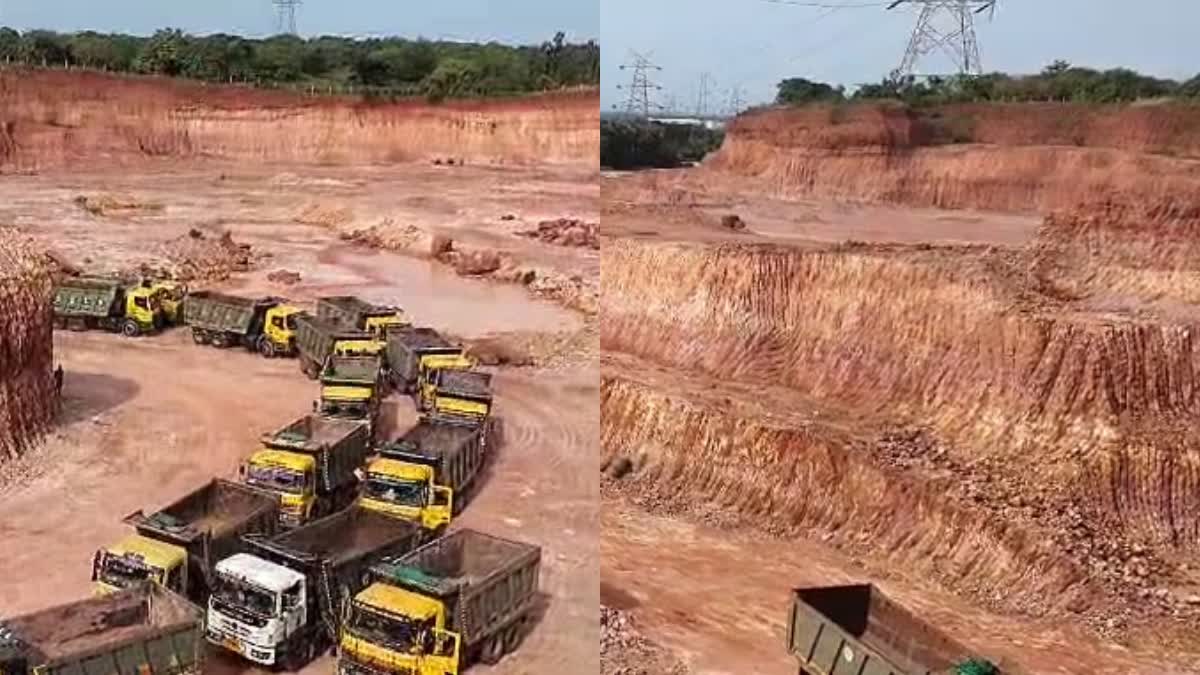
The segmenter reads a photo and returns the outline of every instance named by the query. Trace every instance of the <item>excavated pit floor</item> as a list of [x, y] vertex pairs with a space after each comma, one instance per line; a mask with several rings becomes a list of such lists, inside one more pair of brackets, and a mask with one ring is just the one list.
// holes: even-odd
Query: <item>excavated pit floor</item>
[[[868, 538], [848, 545], [836, 528], [779, 526], [767, 512], [783, 497], [771, 496], [755, 510], [756, 489], [740, 490], [736, 470], [711, 480], [723, 467], [688, 467], [683, 446], [703, 441], [702, 430], [680, 438], [676, 451], [662, 448], [674, 440], [610, 429], [610, 409], [602, 406], [604, 459], [629, 453], [634, 472], [620, 481], [605, 477], [602, 552], [602, 602], [631, 613], [647, 637], [672, 649], [698, 672], [795, 672], [783, 646], [790, 588], [872, 578], [910, 607], [929, 614], [952, 634], [1018, 672], [1075, 673], [1192, 672], [1193, 646], [1179, 640], [1184, 625], [1163, 617], [1141, 625], [1134, 647], [1121, 647], [1097, 637], [1094, 624], [1062, 617], [1040, 619], [998, 608], [958, 588], [953, 596], [938, 576], [907, 572], [893, 557], [907, 542], [885, 551]], [[651, 246], [683, 243], [695, 248], [743, 244], [778, 244], [802, 252], [871, 254], [953, 265], [954, 247], [974, 246], [963, 259], [964, 278], [977, 260], [1012, 258], [1037, 238], [1040, 218], [982, 213], [936, 211], [739, 196], [735, 178], [724, 189], [686, 171], [634, 175], [606, 174], [602, 179], [604, 236]], [[633, 333], [602, 332], [602, 401], [627, 383], [652, 395], [641, 403], [643, 429], [678, 422], [661, 402], [672, 399], [690, 411], [708, 409], [734, 429], [765, 425], [812, 434], [849, 447], [878, 437], [880, 430], [902, 420], [875, 405], [860, 407], [762, 381], [728, 363], [735, 381], [701, 372], [716, 362], [692, 327], [674, 336], [681, 356], [670, 363], [622, 351], [645, 338], [636, 320], [627, 324]], [[1046, 317], [1100, 333], [1138, 324], [1185, 332], [1197, 313], [1184, 303], [1136, 298], [1033, 301], [1022, 292], [1009, 310], [1032, 319], [1049, 307]], [[744, 312], [747, 334], [761, 328], [757, 311], [785, 301], [736, 296], [681, 306], [677, 315], [690, 319], [723, 301]], [[773, 458], [741, 455], [733, 444], [726, 461], [752, 465], [742, 473], [779, 471]], [[629, 299], [602, 306], [616, 311], [603, 326], [646, 302], [639, 288]], [[703, 275], [720, 279], [719, 262], [710, 269], [667, 272], [689, 285]], [[602, 294], [613, 280], [638, 288], [628, 270], [606, 269]], [[1195, 556], [1185, 549], [1158, 552], [1172, 563], [1195, 567]], [[720, 226], [720, 215], [737, 212], [748, 225], [736, 233]], [[1037, 573], [1014, 587], [1012, 595], [1035, 594], [1043, 578]], [[1038, 538], [1038, 529], [1020, 521], [1012, 526], [1017, 541]], [[1021, 569], [1021, 554], [1038, 548], [1002, 552], [1011, 558], [997, 568]], [[952, 520], [937, 503], [930, 514], [941, 525]], [[971, 552], [965, 550], [969, 574], [989, 565], [970, 563]], [[856, 507], [867, 520], [877, 517], [865, 503]], [[1059, 572], [1069, 581], [1075, 573], [1068, 566]], [[1132, 501], [1151, 502], [1153, 497], [1125, 496]], [[992, 547], [1009, 535], [979, 543]], [[911, 336], [911, 328], [897, 324], [896, 330]], [[998, 287], [1019, 286], [1004, 278]], [[1045, 562], [1056, 567], [1053, 550]], [[1173, 410], [1179, 420], [1191, 413]], [[922, 539], [919, 524], [911, 538]]]
[[[6, 177], [0, 184], [0, 221], [14, 222], [78, 265], [126, 265], [144, 258], [155, 243], [186, 234], [190, 228], [227, 228], [236, 240], [274, 255], [224, 282], [192, 286], [281, 295], [304, 301], [323, 294], [358, 294], [402, 305], [416, 322], [466, 336], [513, 330], [538, 334], [578, 332], [584, 321], [575, 313], [531, 296], [517, 286], [460, 277], [437, 263], [347, 244], [325, 227], [293, 223], [296, 213], [315, 201], [353, 210], [352, 218], [371, 224], [385, 217], [448, 233], [459, 241], [502, 248], [524, 261], [584, 274], [598, 271], [597, 252], [555, 247], [512, 235], [542, 218], [570, 217], [596, 220], [595, 183], [586, 172], [407, 165], [392, 167], [270, 167], [259, 171], [217, 163], [162, 166], [118, 174], [62, 173]], [[65, 368], [64, 403], [58, 427], [44, 445], [0, 472], [0, 615], [17, 614], [88, 596], [91, 554], [127, 531], [120, 518], [135, 510], [155, 508], [216, 476], [235, 478], [237, 463], [256, 447], [258, 436], [307, 412], [316, 389], [292, 360], [266, 360], [252, 353], [195, 346], [184, 329], [133, 340], [110, 334], [64, 332], [55, 335], [55, 354]], [[461, 520], [461, 525], [541, 544], [545, 611], [519, 650], [495, 667], [478, 666], [480, 673], [595, 672], [599, 634], [597, 445], [599, 431], [597, 363], [586, 351], [552, 367], [500, 368], [495, 383], [505, 437]], [[122, 216], [93, 217], [72, 203], [77, 194], [122, 193], [164, 208]], [[385, 405], [385, 426], [396, 434], [415, 420], [411, 404], [394, 396]], [[261, 672], [224, 654], [211, 654], [205, 673]], [[301, 273], [300, 283], [285, 287], [268, 281], [266, 274], [281, 267]], [[303, 670], [307, 673], [330, 673], [333, 658], [325, 655]]]

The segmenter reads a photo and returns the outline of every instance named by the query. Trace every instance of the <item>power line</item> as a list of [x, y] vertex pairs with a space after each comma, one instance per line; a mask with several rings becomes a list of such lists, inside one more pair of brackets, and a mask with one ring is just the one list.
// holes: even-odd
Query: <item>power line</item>
[[900, 64], [892, 73], [893, 79], [913, 75], [919, 61], [925, 56], [935, 51], [941, 51], [952, 59], [960, 75], [982, 75], [982, 66], [974, 22], [975, 16], [985, 11], [989, 12], [989, 19], [994, 13], [997, 0], [895, 0], [887, 6], [888, 11], [905, 4], [919, 6], [917, 21]]
[[702, 118], [706, 116], [708, 109], [709, 84], [712, 80], [710, 73], [704, 72], [700, 77], [698, 91], [696, 111], [696, 116]]
[[[660, 91], [662, 87], [651, 81], [648, 75], [648, 71], [662, 71], [661, 67], [651, 62], [646, 55], [631, 51], [632, 62], [620, 65], [621, 70], [632, 69], [632, 77], [625, 106], [625, 112], [643, 117], [649, 117], [651, 110], [658, 110], [662, 107], [651, 100], [651, 91]], [[617, 89], [626, 89], [619, 84]]]
[[272, 0], [277, 12], [277, 34], [289, 34], [293, 35], [297, 34], [297, 27], [296, 18], [297, 8], [302, 4], [302, 0]]
[[745, 104], [742, 94], [742, 90], [739, 85], [735, 85], [730, 89], [729, 100], [727, 106], [727, 114], [732, 117], [736, 117], [741, 111]]

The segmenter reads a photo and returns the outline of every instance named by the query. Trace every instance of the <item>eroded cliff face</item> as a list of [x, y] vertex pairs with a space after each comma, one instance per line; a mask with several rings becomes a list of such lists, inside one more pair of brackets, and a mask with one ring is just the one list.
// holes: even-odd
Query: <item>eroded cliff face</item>
[[[660, 498], [720, 504], [770, 529], [792, 532], [831, 531], [868, 551], [865, 557], [890, 561], [969, 595], [990, 597], [1001, 608], [1025, 612], [1110, 611], [1109, 600], [1145, 597], [1145, 589], [1194, 583], [1165, 561], [1192, 549], [1200, 536], [1200, 442], [1189, 432], [1200, 417], [1200, 355], [1193, 321], [1175, 314], [1094, 311], [1088, 297], [1066, 299], [1043, 292], [1055, 270], [1036, 264], [1035, 247], [1018, 252], [979, 247], [836, 246], [816, 248], [619, 241], [605, 247], [601, 302], [601, 345], [606, 354], [627, 355], [704, 381], [707, 387], [737, 387], [727, 395], [632, 375], [647, 368], [609, 368], [601, 396], [605, 458], [627, 457], [637, 465], [636, 481]], [[807, 420], [778, 419], [771, 410], [818, 410]], [[1042, 240], [1078, 241], [1050, 221]], [[760, 410], [735, 404], [758, 397]]]
[[422, 102], [377, 103], [345, 98], [311, 97], [236, 87], [214, 86], [153, 78], [129, 78], [74, 72], [7, 70], [0, 74], [0, 169], [29, 170], [80, 163], [125, 163], [150, 158], [182, 159], [212, 157], [255, 162], [378, 163], [442, 158], [480, 163], [566, 163], [593, 166], [598, 165], [599, 121], [598, 93], [592, 90], [501, 100], [428, 105]]
[[1040, 213], [1119, 195], [1127, 204], [1200, 194], [1200, 124], [1186, 107], [1171, 105], [1139, 107], [1091, 107], [1067, 105], [995, 106], [953, 106], [920, 112], [897, 106], [875, 105], [841, 108], [815, 107], [792, 110], [770, 110], [741, 117], [732, 124], [722, 148], [705, 162], [707, 169], [755, 178], [762, 189], [776, 195], [860, 200], [925, 207], [963, 208]]
[[0, 227], [0, 462], [15, 457], [29, 447], [49, 426], [54, 412], [52, 322], [50, 299], [51, 293], [51, 280], [46, 258], [24, 237]]

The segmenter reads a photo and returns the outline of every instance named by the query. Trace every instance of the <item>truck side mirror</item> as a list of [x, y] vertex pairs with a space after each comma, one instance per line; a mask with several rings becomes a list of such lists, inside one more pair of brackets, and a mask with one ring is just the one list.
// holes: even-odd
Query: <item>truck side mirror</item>
[[318, 402], [314, 400], [311, 406], [314, 413], [318, 411]]

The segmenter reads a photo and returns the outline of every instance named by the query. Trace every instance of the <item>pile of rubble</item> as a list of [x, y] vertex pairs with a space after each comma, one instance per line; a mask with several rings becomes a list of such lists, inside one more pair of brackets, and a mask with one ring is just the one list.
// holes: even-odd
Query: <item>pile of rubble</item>
[[590, 223], [575, 219], [558, 218], [560, 219], [543, 221], [538, 224], [536, 229], [519, 232], [520, 235], [560, 246], [583, 247], [600, 250], [598, 223]]
[[601, 618], [600, 671], [602, 675], [685, 675], [688, 671], [686, 666], [660, 646], [650, 641], [637, 632], [629, 615], [619, 610], [601, 605]]
[[161, 243], [156, 253], [167, 262], [162, 270], [141, 270], [145, 272], [152, 272], [159, 276], [185, 281], [218, 281], [227, 279], [235, 272], [248, 271], [256, 258], [249, 244], [237, 244], [227, 230], [216, 236], [210, 236], [199, 229], [193, 229], [187, 234]]

